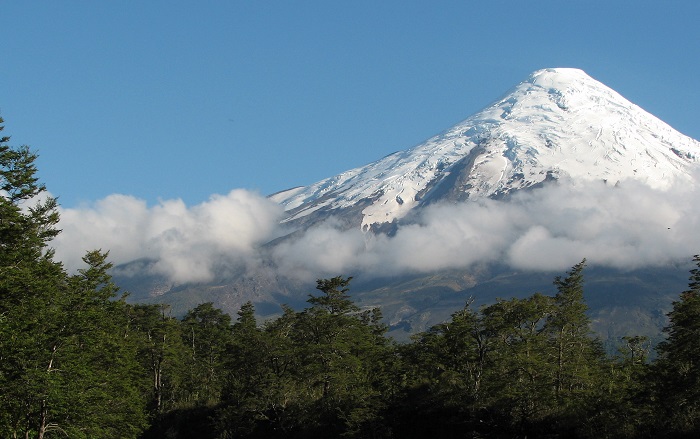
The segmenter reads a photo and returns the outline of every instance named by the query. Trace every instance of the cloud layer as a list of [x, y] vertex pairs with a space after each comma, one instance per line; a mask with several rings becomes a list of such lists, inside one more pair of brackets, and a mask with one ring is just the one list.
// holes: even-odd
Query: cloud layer
[[700, 250], [698, 193], [691, 186], [678, 186], [664, 191], [652, 189], [638, 182], [626, 181], [614, 187], [601, 183], [551, 186], [518, 194], [509, 201], [482, 200], [454, 205], [436, 205], [424, 210], [416, 223], [402, 226], [393, 237], [362, 233], [360, 229], [344, 230], [332, 219], [263, 251], [261, 245], [286, 233], [278, 226], [283, 213], [279, 207], [260, 195], [243, 190], [235, 190], [224, 196], [216, 195], [200, 205], [188, 207], [179, 200], [164, 201], [152, 207], [130, 196], [114, 195], [88, 206], [61, 210], [63, 234], [53, 242], [58, 256], [70, 270], [76, 268], [84, 251], [96, 248], [109, 249], [111, 260], [118, 264], [141, 258], [154, 260], [153, 270], [175, 284], [209, 281], [222, 273], [253, 267], [265, 258], [274, 262], [280, 274], [308, 279], [344, 274], [391, 275], [407, 272], [427, 272], [440, 269], [468, 267], [478, 262], [505, 262], [520, 270], [565, 270], [585, 257], [591, 264], [627, 268], [635, 268], [688, 259]]
[[437, 269], [467, 267], [477, 262], [505, 262], [519, 270], [565, 270], [586, 257], [591, 264], [627, 268], [664, 264], [676, 260], [686, 260], [700, 249], [700, 236], [696, 233], [700, 211], [695, 190], [687, 187], [677, 187], [667, 191], [655, 190], [630, 180], [616, 187], [595, 183], [572, 186], [558, 185], [521, 193], [508, 202], [489, 200], [452, 205], [437, 205], [425, 210], [417, 223], [401, 227], [394, 237], [364, 235], [357, 230], [340, 231], [331, 224], [310, 230], [294, 241], [284, 243], [275, 250], [276, 261], [282, 269], [289, 273], [306, 271], [326, 274], [359, 271], [381, 274], [393, 274], [409, 271], [427, 272]]
[[190, 208], [180, 200], [163, 201], [151, 208], [143, 201], [127, 195], [112, 195], [93, 204], [74, 209], [62, 209], [60, 226], [63, 231], [54, 242], [57, 258], [63, 261], [69, 270], [77, 268], [85, 251], [99, 248], [110, 251], [110, 258], [116, 265], [142, 258], [156, 260], [153, 270], [158, 274], [166, 276], [172, 283], [203, 282], [212, 280], [216, 269], [224, 265], [243, 264], [256, 258], [258, 246], [273, 237], [283, 212], [281, 208], [255, 193], [243, 190], [233, 190], [227, 195], [213, 195], [208, 201]]

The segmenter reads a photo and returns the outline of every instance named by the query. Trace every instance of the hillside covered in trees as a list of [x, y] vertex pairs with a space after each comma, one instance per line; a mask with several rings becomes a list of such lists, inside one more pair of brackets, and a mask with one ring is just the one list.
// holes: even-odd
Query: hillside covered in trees
[[507, 299], [476, 309], [469, 302], [447, 321], [417, 335], [408, 343], [398, 344], [387, 337], [379, 309], [359, 309], [349, 294], [351, 278], [320, 279], [302, 311], [284, 307], [280, 317], [258, 324], [252, 303], [242, 306], [235, 319], [206, 302], [192, 309], [182, 318], [173, 317], [165, 305], [130, 305], [111, 278], [107, 251], [87, 251], [84, 268], [72, 276], [54, 258], [48, 244], [58, 233], [57, 200], [41, 196], [45, 189], [36, 179], [35, 155], [27, 147], [11, 148], [5, 136], [0, 142], [0, 437], [51, 438], [267, 438], [578, 437], [582, 438], [697, 437], [700, 428], [700, 258], [696, 255], [688, 290], [681, 293], [670, 312], [665, 341], [653, 348], [646, 338], [631, 334], [620, 341], [619, 355], [607, 355], [590, 329], [584, 297], [584, 260], [554, 282], [557, 292], [552, 296], [537, 294], [521, 299]]

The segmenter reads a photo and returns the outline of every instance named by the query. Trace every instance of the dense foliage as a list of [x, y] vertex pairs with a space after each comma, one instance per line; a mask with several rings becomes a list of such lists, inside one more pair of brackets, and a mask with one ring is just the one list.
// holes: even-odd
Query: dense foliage
[[41, 195], [45, 188], [36, 181], [35, 156], [27, 147], [10, 148], [6, 136], [0, 139], [0, 437], [51, 438], [270, 438], [577, 437], [582, 438], [699, 437], [700, 421], [700, 257], [696, 256], [688, 291], [683, 292], [670, 313], [666, 340], [658, 346], [658, 359], [649, 363], [649, 341], [633, 334], [620, 340], [620, 355], [609, 357], [591, 332], [583, 291], [585, 260], [554, 281], [558, 292], [553, 296], [535, 294], [523, 299], [505, 299], [475, 310], [470, 301], [449, 320], [415, 336], [410, 343], [398, 345], [387, 338], [379, 309], [360, 309], [349, 297], [350, 278], [320, 279], [304, 310], [297, 311], [284, 306], [279, 317], [259, 325], [252, 302], [242, 306], [235, 319], [208, 303], [200, 304], [178, 320], [165, 305], [128, 305], [109, 275], [110, 265], [105, 252], [91, 251], [83, 258], [87, 267], [70, 276], [54, 258], [47, 244], [58, 234], [56, 200]]
[[48, 197], [39, 202], [31, 202], [41, 197], [45, 189], [36, 180], [35, 156], [26, 146], [14, 149], [7, 145], [9, 138], [3, 136], [0, 140], [0, 437], [136, 437], [148, 423], [140, 394], [139, 366], [127, 323], [128, 305], [116, 297], [117, 289], [107, 272], [111, 267], [104, 253], [97, 251], [87, 253], [84, 259], [87, 266], [75, 275], [67, 275], [60, 264], [56, 262], [46, 244], [59, 232], [55, 227], [58, 221], [55, 199]]

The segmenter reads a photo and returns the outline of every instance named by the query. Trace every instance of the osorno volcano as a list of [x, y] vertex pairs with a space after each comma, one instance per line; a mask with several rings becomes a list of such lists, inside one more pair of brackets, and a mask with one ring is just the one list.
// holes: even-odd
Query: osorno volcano
[[305, 227], [332, 215], [343, 216], [346, 223], [355, 224], [365, 230], [382, 229], [383, 225], [401, 220], [414, 209], [440, 200], [461, 201], [484, 197], [501, 198], [523, 189], [536, 187], [550, 180], [590, 181], [601, 180], [613, 185], [624, 179], [637, 179], [654, 188], [664, 188], [679, 180], [691, 182], [693, 169], [700, 156], [700, 142], [678, 132], [581, 70], [570, 68], [555, 68], [536, 71], [496, 102], [440, 134], [407, 150], [391, 154], [377, 161], [305, 187], [299, 187], [274, 194], [271, 198], [285, 207], [288, 215], [284, 222]]
[[[249, 299], [262, 316], [278, 314], [280, 302], [302, 307], [313, 282], [280, 264], [302, 262], [307, 255], [290, 246], [308, 239], [306, 233], [333, 216], [332, 228], [362, 234], [374, 247], [376, 257], [368, 260], [378, 268], [372, 273], [361, 273], [362, 267], [340, 267], [338, 274], [355, 276], [352, 296], [363, 306], [381, 306], [394, 336], [400, 339], [446, 319], [472, 295], [482, 305], [501, 297], [551, 291], [553, 276], [561, 274], [560, 268], [529, 271], [499, 259], [506, 251], [500, 248], [490, 260], [479, 261], [475, 252], [471, 262], [435, 269], [423, 266], [385, 272], [389, 261], [378, 260], [398, 253], [377, 252], [377, 245], [388, 245], [418, 230], [411, 226], [429, 206], [468, 206], [471, 201], [502, 200], [501, 208], [527, 195], [541, 194], [539, 187], [607, 185], [624, 187], [629, 181], [659, 191], [664, 202], [676, 202], [665, 189], [695, 188], [700, 142], [680, 133], [582, 71], [569, 68], [537, 70], [494, 103], [442, 133], [410, 149], [388, 155], [380, 160], [307, 186], [282, 191], [268, 197], [284, 207], [283, 232], [261, 247], [254, 267], [227, 267], [214, 283], [175, 286], [150, 274], [148, 261], [137, 261], [120, 271], [139, 275], [117, 276], [120, 283], [133, 293], [133, 299], [171, 303], [175, 313], [183, 313], [199, 303], [210, 301], [233, 315]], [[586, 270], [587, 294], [595, 329], [606, 340], [633, 333], [658, 336], [671, 302], [686, 285], [687, 265], [667, 259], [652, 266], [608, 267], [603, 262]], [[618, 228], [604, 236], [606, 252], [615, 255], [619, 243], [636, 256], [640, 234], [636, 232], [615, 241], [613, 234], [627, 227], [635, 231], [644, 228], [604, 213], [597, 218], [597, 226], [611, 220]], [[675, 233], [665, 224], [652, 223], [652, 235], [643, 245], [660, 248]], [[323, 239], [321, 253], [332, 255], [342, 244]], [[635, 212], [642, 217], [655, 207], [650, 200]], [[688, 227], [678, 235], [686, 237], [696, 229], [692, 217]], [[310, 267], [305, 275], [321, 277], [327, 275]], [[423, 249], [398, 247], [406, 254], [421, 253]], [[586, 245], [585, 235], [572, 245]], [[551, 216], [545, 207], [535, 215]], [[387, 239], [371, 239], [376, 231]], [[696, 239], [686, 239], [688, 248]], [[595, 261], [597, 255], [583, 254]], [[488, 243], [488, 237], [474, 238]], [[339, 252], [363, 251], [358, 248]], [[605, 203], [598, 212], [610, 207]]]

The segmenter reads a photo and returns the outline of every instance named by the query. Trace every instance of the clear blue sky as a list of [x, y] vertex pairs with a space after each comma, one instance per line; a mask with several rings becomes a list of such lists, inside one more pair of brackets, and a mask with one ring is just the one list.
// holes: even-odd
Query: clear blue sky
[[684, 1], [398, 1], [86, 1], [21, 1], [0, 2], [0, 112], [13, 145], [28, 144], [40, 152], [40, 177], [66, 208], [94, 201], [114, 193], [130, 194], [155, 204], [159, 199], [182, 198], [189, 206], [236, 188], [248, 188], [267, 194], [290, 187], [309, 184], [417, 144], [488, 105], [534, 70], [549, 67], [579, 67], [685, 134], [700, 140], [700, 1]]

